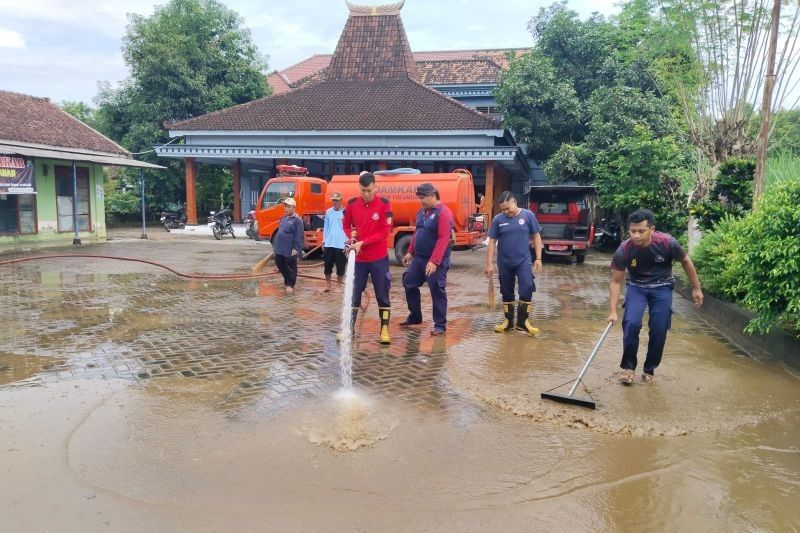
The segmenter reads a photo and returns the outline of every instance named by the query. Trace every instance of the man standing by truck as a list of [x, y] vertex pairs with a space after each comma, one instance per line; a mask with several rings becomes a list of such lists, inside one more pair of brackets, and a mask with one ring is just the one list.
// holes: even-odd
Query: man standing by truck
[[403, 276], [403, 281], [409, 313], [405, 321], [401, 322], [399, 326], [408, 326], [422, 323], [421, 301], [419, 287], [427, 281], [432, 299], [434, 327], [430, 335], [437, 336], [444, 334], [446, 330], [447, 297], [446, 290], [446, 277], [450, 265], [451, 237], [453, 222], [453, 215], [449, 208], [440, 201], [438, 192], [432, 183], [422, 183], [415, 189], [422, 206], [416, 217], [416, 228], [407, 253], [402, 260], [407, 269]]
[[616, 324], [618, 318], [616, 309], [621, 290], [621, 284], [627, 269], [628, 277], [624, 300], [623, 331], [623, 353], [621, 363], [622, 372], [620, 379], [623, 384], [633, 384], [637, 362], [640, 331], [642, 327], [645, 308], [649, 309], [649, 334], [648, 347], [643, 369], [642, 380], [646, 383], [652, 382], [655, 370], [660, 364], [668, 331], [671, 325], [673, 287], [675, 282], [672, 270], [673, 260], [680, 262], [692, 286], [692, 295], [696, 308], [702, 305], [703, 295], [695, 268], [691, 260], [676, 239], [668, 234], [655, 231], [655, 217], [653, 212], [647, 209], [639, 209], [628, 216], [628, 230], [631, 237], [621, 244], [612, 258], [611, 267], [612, 272], [609, 290], [609, 310], [608, 321]]
[[354, 324], [361, 304], [362, 293], [366, 288], [368, 277], [372, 279], [372, 285], [379, 308], [380, 326], [380, 344], [390, 344], [391, 340], [388, 327], [391, 313], [389, 292], [391, 283], [388, 258], [387, 239], [392, 229], [392, 214], [391, 203], [387, 198], [377, 195], [374, 175], [369, 172], [362, 172], [359, 177], [360, 197], [350, 199], [344, 212], [343, 227], [345, 234], [350, 236], [350, 248], [356, 252], [355, 276], [352, 300], [352, 319]]
[[286, 212], [280, 221], [279, 228], [276, 234], [274, 246], [275, 260], [276, 265], [284, 279], [285, 292], [289, 294], [293, 293], [297, 277], [297, 263], [302, 251], [304, 228], [302, 219], [295, 214], [296, 202], [291, 196], [282, 200]]
[[331, 196], [333, 206], [326, 211], [323, 229], [323, 250], [324, 272], [326, 280], [326, 287], [325, 292], [330, 292], [332, 288], [332, 275], [334, 264], [336, 267], [337, 282], [340, 289], [345, 274], [346, 258], [344, 251], [346, 238], [342, 225], [342, 220], [344, 216], [344, 208], [342, 203], [343, 195], [339, 192], [333, 192]]
[[529, 318], [533, 293], [536, 289], [532, 270], [530, 248], [534, 249], [536, 258], [533, 264], [533, 271], [541, 272], [543, 266], [541, 261], [543, 246], [541, 236], [541, 228], [532, 211], [518, 207], [516, 199], [510, 191], [504, 191], [499, 196], [498, 203], [502, 212], [493, 218], [488, 234], [489, 240], [485, 273], [490, 278], [493, 274], [493, 259], [495, 248], [497, 248], [497, 260], [500, 288], [503, 301], [504, 320], [494, 327], [494, 331], [500, 333], [514, 329], [515, 281], [519, 284], [519, 299], [516, 327], [530, 334], [537, 334], [539, 330], [532, 323]]

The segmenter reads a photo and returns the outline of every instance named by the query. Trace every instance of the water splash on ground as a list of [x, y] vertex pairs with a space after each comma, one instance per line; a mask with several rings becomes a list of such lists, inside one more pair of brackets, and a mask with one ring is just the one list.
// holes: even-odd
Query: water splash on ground
[[350, 389], [340, 391], [335, 394], [332, 402], [313, 414], [303, 425], [303, 432], [313, 444], [329, 447], [337, 451], [354, 451], [360, 448], [372, 446], [380, 440], [385, 439], [398, 424], [398, 419], [380, 409], [364, 395]]

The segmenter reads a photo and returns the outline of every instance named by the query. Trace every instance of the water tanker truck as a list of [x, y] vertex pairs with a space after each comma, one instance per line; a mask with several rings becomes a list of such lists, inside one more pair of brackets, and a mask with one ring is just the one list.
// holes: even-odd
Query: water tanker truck
[[[441, 200], [450, 208], [454, 216], [455, 249], [468, 249], [477, 245], [484, 236], [478, 228], [485, 227], [480, 215], [475, 213], [474, 185], [472, 176], [466, 169], [445, 173], [422, 173], [397, 170], [375, 172], [377, 194], [390, 200], [392, 204], [393, 228], [387, 239], [387, 247], [394, 250], [395, 257], [399, 262], [407, 251], [414, 229], [416, 215], [420, 208], [420, 202], [415, 193], [417, 185], [428, 182], [433, 184], [439, 192]], [[325, 211], [333, 205], [330, 197], [333, 192], [342, 192], [346, 208], [348, 200], [360, 195], [358, 175], [334, 175], [330, 181], [308, 176], [306, 168], [290, 165], [280, 165], [276, 176], [266, 183], [259, 197], [256, 213], [260, 238], [273, 239], [284, 211], [281, 201], [288, 196], [294, 198], [297, 204], [296, 213], [303, 219], [305, 228], [305, 249], [309, 250], [322, 245], [323, 236], [322, 231]]]

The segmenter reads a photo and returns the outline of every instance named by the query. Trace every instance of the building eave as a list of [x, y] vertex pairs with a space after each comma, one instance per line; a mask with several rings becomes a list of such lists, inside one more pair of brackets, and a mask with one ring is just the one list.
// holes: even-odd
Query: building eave
[[294, 159], [317, 160], [402, 160], [425, 161], [513, 161], [519, 159], [521, 152], [517, 146], [508, 146], [464, 148], [400, 147], [360, 147], [356, 148], [334, 147], [302, 147], [280, 146], [239, 147], [223, 146], [171, 145], [155, 148], [159, 157], [180, 159], [184, 158], [203, 159]]
[[154, 169], [162, 169], [166, 167], [136, 160], [131, 157], [120, 154], [62, 147], [5, 140], [0, 139], [0, 153], [10, 153], [37, 158], [100, 164], [106, 166], [113, 166]]

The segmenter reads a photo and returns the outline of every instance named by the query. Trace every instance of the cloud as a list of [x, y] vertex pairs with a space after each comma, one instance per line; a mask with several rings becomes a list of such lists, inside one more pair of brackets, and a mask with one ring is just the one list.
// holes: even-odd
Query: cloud
[[[169, 0], [127, 0], [121, 3], [102, 0], [0, 0], [0, 10], [5, 28], [46, 28], [46, 31], [25, 31], [25, 35], [0, 28], [0, 46], [5, 46], [2, 53], [4, 88], [53, 98], [56, 102], [64, 99], [90, 101], [95, 96], [97, 80], [118, 81], [128, 76], [120, 51], [129, 13], [151, 16], [156, 6], [166, 4]], [[487, 2], [483, 0], [407, 0], [401, 14], [412, 48], [418, 51], [518, 47], [531, 46], [532, 40], [526, 28], [527, 21], [552, 0], [506, 0], [502, 2]], [[348, 14], [344, 0], [295, 0], [291, 2], [265, 2], [261, 0], [221, 0], [225, 6], [239, 13], [261, 53], [270, 56], [269, 69], [283, 69], [316, 54], [330, 54], [334, 51]], [[594, 9], [607, 13], [618, 11], [617, 0], [569, 0], [569, 6], [585, 17]], [[352, 0], [357, 4], [370, 4], [369, 0]], [[375, 3], [392, 3], [386, 0]]]
[[25, 39], [21, 34], [4, 28], [0, 28], [0, 48], [25, 48], [26, 46]]

